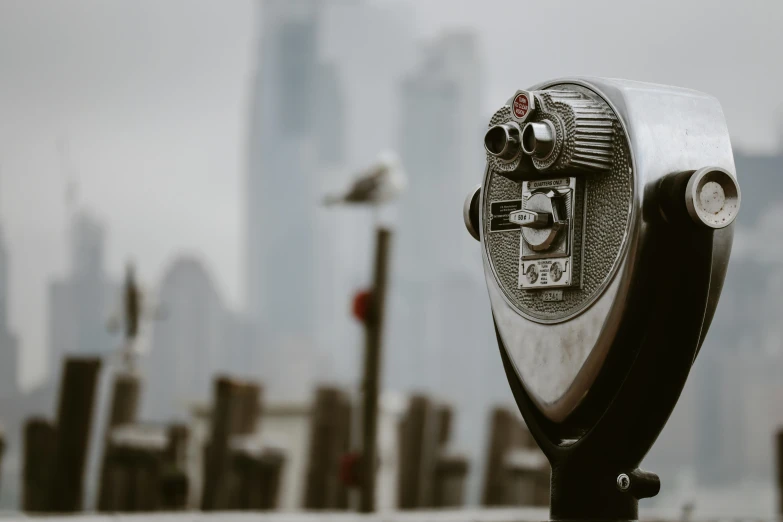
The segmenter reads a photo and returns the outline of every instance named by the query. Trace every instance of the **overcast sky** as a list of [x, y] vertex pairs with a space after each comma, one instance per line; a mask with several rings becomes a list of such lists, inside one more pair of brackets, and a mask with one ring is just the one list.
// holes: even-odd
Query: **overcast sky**
[[[254, 60], [255, 5], [249, 0], [0, 0], [0, 213], [12, 258], [11, 319], [25, 350], [23, 374], [26, 383], [40, 375], [46, 323], [46, 284], [66, 267], [64, 184], [66, 168], [79, 178], [81, 201], [108, 224], [108, 268], [118, 276], [125, 258], [134, 257], [147, 284], [156, 285], [167, 262], [180, 252], [198, 252], [207, 262], [228, 302], [238, 307], [241, 281], [241, 188], [246, 123], [245, 108]], [[615, 76], [690, 87], [716, 95], [723, 104], [736, 147], [769, 152], [777, 147], [783, 105], [777, 92], [783, 83], [783, 1], [736, 2], [669, 0], [635, 1], [418, 0], [407, 2], [416, 38], [426, 39], [449, 27], [473, 27], [480, 35], [486, 75], [484, 103], [487, 113], [519, 88], [550, 78], [571, 75]], [[69, 159], [61, 160], [56, 143], [66, 137]]]

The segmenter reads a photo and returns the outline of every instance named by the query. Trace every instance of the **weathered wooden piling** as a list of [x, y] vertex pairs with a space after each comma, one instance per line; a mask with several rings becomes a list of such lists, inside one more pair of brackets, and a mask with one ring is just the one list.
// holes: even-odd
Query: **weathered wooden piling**
[[53, 475], [56, 450], [56, 428], [50, 421], [42, 418], [32, 418], [26, 421], [24, 432], [24, 448], [21, 504], [23, 511], [30, 513], [40, 513], [47, 512], [49, 507], [49, 496]]
[[348, 396], [338, 388], [322, 387], [316, 390], [311, 416], [310, 439], [303, 502], [304, 509], [313, 510], [339, 510], [348, 508], [348, 491], [346, 486], [340, 479], [340, 461], [350, 449], [351, 439], [351, 406]]
[[181, 469], [171, 469], [164, 473], [161, 479], [160, 503], [159, 506], [160, 510], [169, 512], [176, 511], [182, 511], [186, 509], [189, 489], [189, 479], [185, 471]]
[[256, 468], [257, 474], [247, 489], [252, 492], [257, 492], [253, 498], [255, 499], [250, 505], [250, 509], [269, 510], [277, 509], [279, 504], [280, 489], [285, 461], [285, 455], [283, 451], [270, 448], [264, 451], [260, 456]]
[[162, 472], [160, 488], [160, 509], [166, 511], [177, 511], [186, 509], [190, 482], [186, 472], [187, 460], [187, 447], [189, 436], [189, 430], [186, 425], [178, 424], [171, 424], [167, 430], [167, 444], [164, 455], [164, 468]]
[[114, 448], [112, 473], [116, 474], [118, 486], [112, 496], [114, 500], [111, 512], [155, 512], [159, 506], [158, 492], [160, 488], [160, 464], [159, 455], [145, 448], [123, 445]]
[[443, 405], [437, 409], [436, 413], [437, 417], [438, 443], [440, 446], [444, 446], [450, 441], [453, 421], [453, 411], [451, 407]]
[[140, 380], [138, 376], [132, 373], [123, 372], [116, 374], [114, 382], [107, 431], [121, 425], [132, 424], [136, 422], [137, 418], [137, 412], [140, 393]]
[[60, 391], [60, 397], [56, 424], [57, 430], [53, 482], [57, 486], [51, 488], [49, 498], [49, 511], [60, 513], [74, 513], [82, 510], [84, 479], [84, 472], [88, 450], [95, 400], [95, 393], [101, 362], [99, 358], [87, 357], [70, 357], [66, 359]]
[[3, 458], [5, 451], [6, 444], [5, 439], [5, 434], [1, 426], [0, 428], [0, 487], [2, 487], [2, 469]]
[[257, 431], [261, 413], [262, 393], [262, 389], [260, 385], [250, 382], [245, 382], [240, 384], [237, 392], [239, 396], [238, 400], [239, 402], [237, 416], [235, 421], [237, 424], [236, 428], [232, 430], [232, 434], [239, 435], [250, 435]]
[[122, 372], [116, 375], [113, 385], [110, 405], [109, 418], [106, 425], [103, 441], [104, 446], [99, 479], [99, 487], [97, 511], [102, 512], [109, 510], [109, 503], [106, 492], [108, 478], [106, 472], [108, 454], [110, 450], [109, 445], [109, 435], [113, 429], [119, 426], [132, 424], [136, 422], [139, 397], [140, 393], [140, 380], [138, 376], [132, 373]]
[[187, 462], [187, 447], [190, 436], [190, 431], [187, 425], [175, 423], [168, 426], [167, 431], [167, 445], [165, 458], [168, 464], [180, 469], [185, 469]]
[[211, 418], [211, 434], [205, 450], [204, 480], [201, 506], [204, 511], [234, 508], [237, 484], [232, 470], [233, 460], [232, 438], [252, 435], [257, 428], [261, 409], [261, 387], [254, 383], [244, 382], [220, 376], [215, 382], [213, 407]]
[[125, 425], [115, 427], [109, 434], [106, 454], [102, 495], [102, 512], [150, 512], [160, 510], [172, 511], [181, 510], [186, 507], [189, 482], [184, 469], [185, 461], [184, 446], [187, 441], [188, 429], [182, 425], [162, 426]]
[[237, 450], [232, 453], [232, 471], [235, 486], [231, 492], [231, 506], [227, 509], [244, 510], [267, 511], [277, 509], [281, 475], [285, 458], [282, 452], [273, 448], [264, 448], [260, 452]]
[[783, 516], [783, 428], [780, 428], [776, 433], [775, 443], [776, 447], [776, 460], [777, 466], [776, 465], [778, 493], [778, 513]]
[[490, 423], [490, 434], [487, 449], [485, 475], [482, 504], [486, 506], [499, 506], [504, 505], [504, 499], [505, 479], [503, 475], [504, 461], [507, 452], [515, 446], [514, 434], [519, 422], [515, 417], [514, 413], [504, 408], [496, 408], [492, 411]]
[[[487, 447], [485, 476], [482, 503], [485, 506], [529, 505], [548, 505], [549, 496], [549, 465], [516, 411], [499, 407], [492, 410], [490, 425], [490, 434]], [[546, 498], [543, 504], [541, 498]]]
[[437, 404], [425, 395], [415, 395], [410, 398], [408, 409], [400, 424], [399, 441], [398, 509], [404, 510], [451, 506], [463, 501], [462, 492], [456, 492], [464, 486], [464, 477], [459, 475], [467, 472], [467, 461], [460, 457], [451, 456], [446, 453], [446, 445], [449, 443], [453, 413], [450, 407]]
[[544, 454], [537, 448], [517, 448], [507, 454], [504, 464], [503, 475], [505, 479], [504, 496], [504, 505], [519, 506], [531, 506], [544, 507], [549, 505], [550, 466]]
[[152, 512], [161, 509], [167, 442], [165, 431], [161, 428], [128, 425], [115, 427], [110, 434], [106, 462], [106, 477], [104, 493], [105, 511], [112, 512]]
[[469, 469], [469, 464], [467, 458], [461, 455], [447, 455], [443, 454], [438, 457], [435, 465], [433, 481], [433, 498], [432, 507], [437, 508], [456, 508], [465, 505], [465, 485]]
[[238, 415], [233, 412], [237, 409], [236, 389], [237, 385], [232, 380], [226, 377], [219, 377], [214, 384], [213, 407], [212, 406], [210, 436], [205, 449], [205, 457], [204, 464], [205, 468], [201, 507], [205, 511], [210, 511], [218, 508], [218, 490], [222, 482], [228, 460], [228, 443], [232, 428], [237, 425], [231, 421]]

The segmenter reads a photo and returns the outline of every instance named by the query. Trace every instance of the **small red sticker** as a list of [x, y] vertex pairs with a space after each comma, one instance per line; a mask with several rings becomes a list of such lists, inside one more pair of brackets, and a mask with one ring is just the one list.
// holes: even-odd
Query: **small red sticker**
[[518, 118], [524, 118], [528, 112], [529, 108], [529, 101], [528, 96], [524, 93], [519, 93], [514, 99], [513, 103], [513, 107], [514, 115]]

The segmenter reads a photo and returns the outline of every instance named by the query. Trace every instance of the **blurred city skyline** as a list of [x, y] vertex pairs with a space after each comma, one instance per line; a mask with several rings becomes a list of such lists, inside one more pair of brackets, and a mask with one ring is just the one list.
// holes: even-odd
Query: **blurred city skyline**
[[[219, 292], [231, 308], [241, 308], [244, 301], [244, 185], [248, 116], [260, 21], [254, 1], [218, 2], [203, 1], [114, 3], [74, 0], [67, 2], [4, 1], [0, 6], [0, 113], [0, 214], [10, 255], [10, 325], [20, 339], [22, 384], [29, 386], [44, 376], [47, 285], [66, 272], [68, 212], [65, 205], [66, 180], [77, 181], [79, 202], [105, 224], [107, 235], [107, 271], [118, 279], [127, 259], [135, 259], [144, 285], [156, 288], [167, 265], [183, 253], [195, 253], [213, 275]], [[763, 153], [778, 150], [781, 104], [774, 91], [783, 75], [776, 63], [776, 49], [783, 48], [783, 36], [777, 29], [783, 6], [773, 3], [716, 5], [710, 2], [628, 4], [620, 1], [601, 4], [563, 3], [367, 0], [387, 14], [395, 26], [407, 28], [393, 49], [374, 59], [378, 71], [366, 70], [374, 61], [361, 53], [361, 39], [374, 37], [357, 29], [356, 57], [344, 61], [342, 73], [358, 62], [366, 76], [382, 72], [392, 63], [399, 77], [416, 69], [420, 45], [454, 29], [476, 31], [481, 65], [481, 110], [486, 116], [517, 88], [564, 75], [617, 76], [695, 88], [717, 96], [723, 105], [736, 149]], [[382, 146], [396, 146], [397, 128], [368, 121], [372, 98], [354, 83], [346, 88], [347, 98], [361, 102], [348, 113], [349, 154], [332, 179], [347, 180], [352, 170], [372, 160]], [[330, 48], [327, 40], [325, 54], [345, 53], [346, 47]], [[459, 219], [459, 201], [455, 201], [454, 219]], [[544, 46], [534, 52], [528, 43]], [[67, 142], [65, 155], [57, 146]], [[567, 8], [574, 16], [559, 16]]]
[[[55, 389], [62, 353], [112, 353], [122, 341], [106, 333], [106, 321], [120, 310], [117, 289], [128, 261], [134, 262], [140, 282], [167, 311], [167, 320], [146, 326], [142, 418], [161, 422], [188, 415], [188, 405], [208, 400], [211, 378], [220, 371], [261, 380], [266, 400], [309, 400], [314, 386], [329, 382], [356, 389], [361, 350], [361, 328], [349, 313], [352, 292], [368, 285], [373, 219], [368, 211], [321, 208], [321, 195], [341, 188], [384, 149], [397, 149], [409, 174], [409, 189], [398, 205], [384, 346], [384, 388], [396, 392], [424, 391], [456, 405], [454, 441], [473, 461], [468, 497], [477, 498], [485, 418], [491, 406], [511, 399], [496, 350], [478, 246], [463, 229], [462, 198], [483, 176], [481, 135], [490, 115], [517, 89], [562, 76], [608, 76], [688, 87], [712, 94], [721, 101], [732, 137], [744, 201], [721, 308], [682, 400], [650, 459], [662, 471], [713, 486], [748, 479], [768, 483], [770, 434], [783, 415], [778, 409], [781, 334], [777, 322], [783, 277], [778, 236], [783, 188], [783, 103], [775, 91], [783, 81], [778, 55], [783, 43], [781, 2], [717, 5], [706, 0], [683, 3], [470, 1], [466, 0], [184, 0], [107, 3], [96, 0], [3, 1], [0, 5], [0, 328], [2, 347], [18, 346], [22, 386], [46, 385], [40, 396]], [[18, 354], [11, 348], [0, 361], [6, 377]], [[722, 383], [731, 379], [737, 389], [728, 393]]]

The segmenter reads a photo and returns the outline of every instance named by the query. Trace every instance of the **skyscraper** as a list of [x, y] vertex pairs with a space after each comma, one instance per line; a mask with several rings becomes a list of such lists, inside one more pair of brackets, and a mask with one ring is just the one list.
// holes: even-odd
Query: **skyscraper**
[[226, 365], [230, 359], [225, 308], [212, 278], [199, 260], [191, 257], [180, 257], [169, 266], [162, 279], [159, 292], [159, 305], [165, 313], [165, 319], [153, 323], [150, 350], [142, 359], [141, 365], [144, 384], [142, 403], [142, 414], [145, 419], [157, 421], [168, 421], [173, 417], [185, 418], [192, 403], [207, 400], [211, 389], [211, 382], [216, 373], [227, 370]]
[[[445, 33], [422, 49], [420, 64], [404, 79], [400, 87], [400, 153], [409, 177], [409, 188], [401, 204], [400, 224], [396, 244], [388, 347], [386, 351], [386, 382], [394, 389], [422, 389], [453, 403], [459, 408], [454, 431], [457, 444], [469, 453], [480, 468], [486, 415], [493, 403], [506, 401], [510, 396], [494, 342], [479, 246], [466, 232], [461, 215], [461, 204], [470, 188], [481, 181], [483, 169], [481, 94], [481, 63], [477, 36], [469, 30]], [[481, 469], [471, 472], [470, 495], [474, 498]]]
[[105, 269], [105, 228], [99, 220], [84, 210], [79, 210], [72, 216], [69, 234], [69, 252], [70, 264], [69, 271], [65, 278], [53, 281], [49, 288], [49, 320], [48, 331], [49, 353], [49, 378], [57, 377], [62, 357], [67, 354], [103, 354], [119, 348], [117, 342], [107, 331], [107, 319], [117, 306], [119, 297], [118, 285], [109, 278]]
[[[450, 329], [468, 317], [459, 317], [459, 310], [472, 295], [481, 303], [485, 293], [481, 288], [481, 265], [474, 240], [466, 233], [462, 222], [460, 204], [471, 185], [479, 182], [481, 177], [480, 94], [480, 64], [476, 38], [473, 33], [465, 31], [446, 34], [424, 47], [418, 67], [402, 82], [400, 90], [401, 119], [399, 143], [401, 156], [409, 177], [409, 187], [401, 204], [401, 216], [394, 265], [396, 287], [392, 294], [392, 347], [389, 354], [391, 379], [400, 379], [401, 387], [428, 386], [438, 390], [442, 356], [460, 347], [443, 346]], [[460, 301], [443, 301], [458, 289], [463, 295]], [[464, 296], [466, 286], [474, 286], [474, 292]]]
[[343, 146], [341, 89], [336, 67], [319, 55], [319, 42], [324, 11], [329, 3], [318, 0], [268, 0], [262, 2], [257, 71], [252, 93], [246, 187], [246, 269], [248, 314], [262, 336], [264, 367], [273, 370], [263, 376], [271, 390], [285, 393], [293, 382], [286, 369], [311, 363], [314, 348], [317, 310], [315, 299], [319, 264], [328, 259], [328, 253], [316, 249], [316, 210], [322, 195], [321, 173], [342, 160]]
[[402, 226], [413, 251], [425, 256], [427, 263], [409, 257], [403, 258], [405, 272], [421, 272], [423, 268], [430, 274], [442, 274], [444, 269], [464, 269], [470, 266], [471, 238], [465, 234], [460, 215], [462, 202], [469, 188], [481, 181], [483, 153], [480, 126], [482, 119], [480, 104], [481, 69], [477, 39], [473, 32], [459, 31], [446, 34], [425, 46], [419, 67], [403, 81], [400, 91], [401, 115], [400, 152], [410, 177], [410, 186], [405, 200]]
[[19, 356], [17, 339], [10, 330], [8, 322], [8, 304], [9, 290], [8, 286], [9, 262], [2, 225], [0, 222], [0, 398], [15, 395], [18, 391], [18, 370]]

